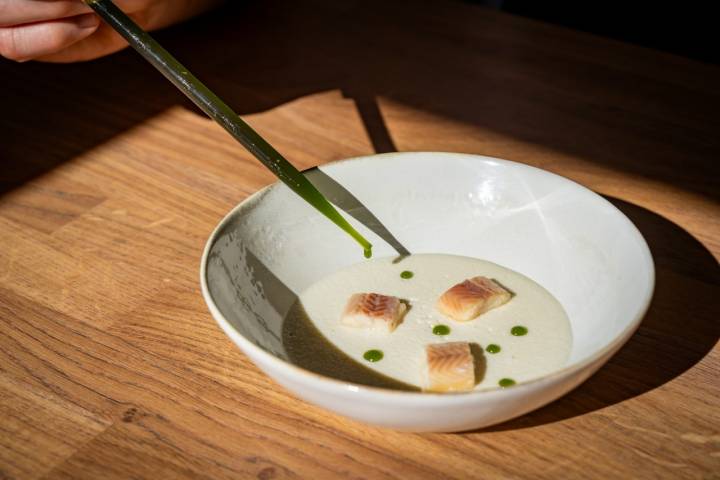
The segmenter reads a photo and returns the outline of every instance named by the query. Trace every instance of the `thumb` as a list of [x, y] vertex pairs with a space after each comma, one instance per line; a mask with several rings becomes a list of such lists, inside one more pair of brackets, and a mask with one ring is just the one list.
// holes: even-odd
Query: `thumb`
[[0, 28], [0, 55], [9, 59], [19, 61], [25, 61], [60, 51], [93, 34], [100, 24], [99, 18], [93, 14], [85, 14], [72, 17], [43, 22]]

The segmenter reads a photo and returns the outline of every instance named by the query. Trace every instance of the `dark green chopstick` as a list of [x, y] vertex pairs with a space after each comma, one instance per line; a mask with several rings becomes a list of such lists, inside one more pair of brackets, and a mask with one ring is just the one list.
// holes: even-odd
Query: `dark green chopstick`
[[244, 121], [225, 103], [192, 74], [146, 32], [125, 14], [110, 0], [82, 0], [89, 6], [107, 23], [113, 28], [134, 48], [204, 112], [224, 128], [283, 182], [304, 199], [351, 236], [363, 247], [365, 256], [370, 258], [372, 245], [348, 223], [321, 193], [290, 163]]

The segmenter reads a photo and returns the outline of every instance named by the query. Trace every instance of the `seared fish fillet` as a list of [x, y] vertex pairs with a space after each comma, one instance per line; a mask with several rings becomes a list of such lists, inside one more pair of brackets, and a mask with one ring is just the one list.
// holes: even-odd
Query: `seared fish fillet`
[[396, 297], [383, 295], [374, 293], [358, 293], [351, 296], [346, 306], [341, 319], [341, 323], [346, 326], [369, 328], [377, 328], [386, 329], [388, 333], [393, 331], [399, 324], [408, 307]]
[[447, 392], [468, 391], [474, 388], [475, 382], [474, 361], [468, 342], [449, 342], [447, 343], [430, 344], [426, 346], [427, 366], [427, 373], [425, 390], [435, 392]]
[[484, 313], [505, 303], [510, 300], [511, 296], [509, 292], [492, 280], [481, 276], [477, 276], [455, 285], [445, 292], [438, 300], [436, 307], [441, 313], [457, 321], [463, 322], [471, 320]]

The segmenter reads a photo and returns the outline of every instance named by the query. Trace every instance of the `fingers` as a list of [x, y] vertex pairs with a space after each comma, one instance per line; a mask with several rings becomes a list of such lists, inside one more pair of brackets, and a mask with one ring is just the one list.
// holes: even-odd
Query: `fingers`
[[[152, 30], [166, 26], [183, 20], [219, 4], [225, 0], [178, 0], [153, 2], [148, 5], [148, 0], [115, 0], [116, 5], [126, 12], [137, 23], [143, 28]], [[127, 47], [127, 42], [110, 27], [103, 22], [98, 29], [90, 36], [78, 42], [63, 50], [36, 58], [41, 61], [59, 63], [64, 63], [90, 60], [110, 54]]]
[[86, 14], [52, 21], [0, 28], [0, 55], [7, 58], [18, 61], [23, 61], [55, 53], [92, 35], [98, 27], [100, 22], [99, 18], [93, 14]]
[[77, 0], [0, 0], [0, 27], [4, 27], [53, 20], [70, 17], [93, 11], [81, 1]]
[[[128, 44], [107, 25], [97, 26], [101, 23], [98, 17], [88, 12], [93, 11], [80, 0], [0, 0], [0, 56], [19, 61], [34, 59], [52, 62], [69, 62], [93, 59], [122, 49]], [[223, 2], [223, 0], [171, 0], [162, 1], [140, 0], [116, 0], [117, 5], [143, 28], [153, 30], [177, 23]]]
[[60, 63], [65, 63], [90, 60], [104, 56], [115, 52], [127, 47], [127, 42], [109, 26], [105, 24], [101, 24], [100, 26], [91, 36], [81, 40], [64, 49], [51, 54], [38, 57], [36, 60], [47, 62]]

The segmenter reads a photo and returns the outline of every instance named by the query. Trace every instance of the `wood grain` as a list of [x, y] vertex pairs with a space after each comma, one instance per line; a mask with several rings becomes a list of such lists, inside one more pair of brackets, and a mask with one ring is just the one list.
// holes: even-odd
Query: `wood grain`
[[237, 203], [274, 178], [215, 124], [200, 115], [131, 51], [77, 65], [0, 64], [3, 89], [0, 140], [0, 478], [428, 478], [720, 478], [720, 357], [716, 343], [720, 335], [720, 167], [720, 68], [455, 2], [333, 2], [319, 0], [301, 3], [276, 1], [237, 5], [158, 34], [160, 39], [300, 168], [377, 151], [458, 151], [496, 156], [535, 165], [569, 177], [606, 196], [636, 223], [651, 247], [657, 267], [657, 292], [643, 325], [616, 357], [577, 390], [540, 410], [495, 427], [459, 434], [401, 434], [351, 422], [299, 401], [267, 378], [217, 329], [199, 295], [198, 266], [204, 242], [220, 218]]

